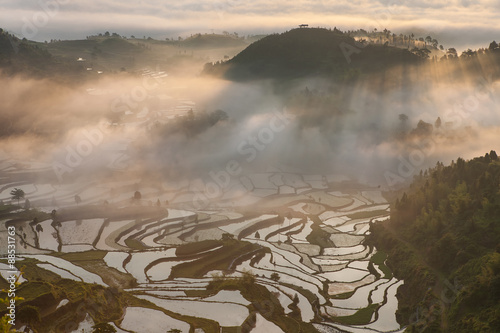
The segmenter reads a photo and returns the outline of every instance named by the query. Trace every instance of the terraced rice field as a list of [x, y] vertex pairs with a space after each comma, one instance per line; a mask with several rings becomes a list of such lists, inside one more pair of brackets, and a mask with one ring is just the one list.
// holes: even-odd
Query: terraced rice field
[[[193, 197], [189, 183], [140, 186], [140, 180], [95, 184], [75, 190], [62, 186], [23, 184], [27, 196], [39, 208], [49, 213], [53, 208], [58, 210], [57, 224], [49, 217], [38, 223], [39, 228], [26, 222], [19, 223], [28, 233], [19, 244], [23, 257], [37, 259], [37, 268], [53, 272], [62, 278], [107, 286], [103, 278], [107, 270], [96, 270], [79, 262], [96, 250], [103, 251], [99, 262], [110, 271], [129, 276], [136, 281], [136, 286], [124, 290], [137, 298], [157, 307], [131, 306], [126, 308], [124, 317], [112, 324], [122, 331], [161, 332], [152, 323], [184, 332], [194, 331], [194, 317], [203, 318], [225, 329], [239, 327], [252, 318], [255, 325], [251, 332], [286, 332], [286, 328], [276, 319], [254, 311], [252, 296], [237, 288], [210, 291], [209, 284], [220, 280], [230, 284], [252, 273], [255, 283], [275, 297], [283, 315], [292, 316], [292, 308], [302, 321], [312, 323], [319, 332], [391, 332], [401, 329], [395, 318], [397, 306], [396, 291], [403, 282], [385, 274], [386, 269], [369, 262], [377, 250], [362, 244], [371, 222], [388, 218], [388, 205], [379, 190], [368, 187], [345, 194], [336, 188], [338, 176], [318, 175], [303, 176], [285, 172], [271, 172], [242, 176], [238, 181], [247, 191], [234, 200], [224, 198], [199, 210], [190, 208], [188, 200]], [[0, 198], [8, 199], [8, 191], [22, 185], [6, 184], [0, 192]], [[67, 260], [52, 255], [58, 251], [79, 253]], [[132, 200], [137, 189], [143, 194], [140, 200]], [[87, 318], [80, 328], [86, 328], [90, 322]], [[80, 195], [81, 202], [76, 203], [75, 195]]]

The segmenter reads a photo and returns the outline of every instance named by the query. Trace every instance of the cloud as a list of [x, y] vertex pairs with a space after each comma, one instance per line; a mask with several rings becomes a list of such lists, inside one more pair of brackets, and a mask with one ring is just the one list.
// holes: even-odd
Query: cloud
[[[455, 42], [461, 37], [461, 43], [455, 47], [485, 43], [500, 35], [500, 28], [497, 23], [500, 18], [500, 4], [493, 0], [471, 0], [441, 1], [421, 0], [417, 1], [395, 0], [370, 1], [364, 0], [352, 0], [291, 1], [280, 0], [271, 2], [260, 0], [251, 2], [238, 0], [192, 1], [116, 1], [112, 0], [104, 1], [91, 0], [84, 2], [75, 2], [67, 0], [14, 1], [0, 1], [0, 20], [4, 28], [22, 36], [24, 27], [30, 21], [37, 29], [37, 33], [30, 37], [36, 40], [45, 40], [53, 38], [83, 38], [88, 34], [110, 30], [125, 35], [131, 34], [158, 37], [166, 37], [173, 33], [185, 34], [215, 30], [237, 31], [241, 34], [252, 33], [269, 33], [292, 28], [301, 23], [308, 23], [314, 26], [336, 26], [345, 29], [368, 28], [389, 29], [396, 32], [405, 32], [411, 30], [419, 30], [427, 34], [434, 31], [438, 40], [443, 36], [446, 41]], [[44, 21], [45, 13], [48, 19]]]

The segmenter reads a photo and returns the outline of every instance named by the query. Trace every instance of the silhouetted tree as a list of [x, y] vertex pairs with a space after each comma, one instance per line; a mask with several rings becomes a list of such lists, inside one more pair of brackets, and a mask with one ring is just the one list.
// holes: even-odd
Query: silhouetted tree
[[455, 48], [449, 48], [446, 53], [447, 53], [448, 56], [457, 57], [457, 52]]
[[15, 188], [10, 192], [10, 196], [11, 195], [13, 200], [17, 200], [19, 206], [19, 200], [25, 197], [25, 192], [21, 189]]
[[492, 150], [490, 152], [490, 156], [491, 160], [496, 161], [498, 160], [498, 157], [496, 151]]
[[81, 197], [79, 195], [75, 195], [74, 199], [75, 199], [76, 204], [79, 205], [82, 201]]

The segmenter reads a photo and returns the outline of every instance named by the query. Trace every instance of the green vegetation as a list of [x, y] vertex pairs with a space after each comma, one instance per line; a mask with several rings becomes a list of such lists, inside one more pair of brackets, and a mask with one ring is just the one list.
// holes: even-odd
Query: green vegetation
[[246, 46], [247, 43], [242, 38], [235, 35], [225, 34], [221, 35], [217, 34], [203, 34], [199, 33], [193, 35], [190, 37], [183, 40], [174, 41], [173, 44], [184, 47], [195, 48], [214, 48], [231, 47], [240, 46], [238, 47]]
[[190, 243], [179, 246], [176, 250], [176, 255], [179, 256], [183, 256], [194, 255], [198, 253], [207, 251], [222, 245], [223, 244], [221, 241], [213, 240], [207, 240], [203, 241], [191, 243]]
[[[271, 78], [283, 80], [318, 75], [343, 80], [348, 80], [358, 77], [364, 72], [388, 68], [398, 64], [413, 63], [418, 61], [419, 57], [404, 49], [379, 45], [371, 45], [365, 46], [357, 43], [353, 38], [337, 29], [332, 30], [319, 28], [310, 28], [308, 29], [294, 29], [281, 34], [272, 34], [250, 45], [231, 60], [216, 64], [207, 64], [203, 71], [208, 74], [224, 75], [228, 78], [236, 80], [264, 79]], [[357, 52], [352, 52], [352, 48], [356, 48]], [[361, 46], [364, 50], [359, 52]], [[350, 54], [347, 58], [345, 54]]]
[[107, 323], [100, 323], [93, 326], [92, 325], [93, 331], [92, 333], [116, 333], [116, 329], [111, 325]]
[[357, 212], [352, 214], [346, 215], [351, 219], [360, 219], [371, 218], [379, 216], [388, 214], [389, 213], [385, 210], [375, 210], [371, 211], [365, 211]]
[[[460, 158], [447, 167], [440, 163], [416, 177], [408, 192], [401, 195], [391, 205], [391, 220], [382, 224], [373, 224], [367, 242], [388, 253], [387, 263], [397, 277], [406, 281], [398, 290], [399, 307], [398, 314], [399, 322], [410, 323], [409, 331], [425, 327], [425, 332], [438, 331], [469, 332], [489, 332], [500, 331], [500, 245], [500, 163], [496, 152], [492, 151], [484, 156], [467, 161]], [[426, 316], [415, 322], [417, 308]]]
[[15, 205], [4, 205], [0, 207], [0, 218], [4, 220], [12, 220], [7, 223], [14, 223], [18, 222], [29, 221], [35, 223], [41, 222], [50, 218], [50, 214], [36, 210], [37, 209], [31, 209], [20, 211], [14, 213], [11, 211], [15, 211], [19, 209], [19, 207]]
[[245, 299], [249, 300], [252, 304], [248, 306], [249, 310], [251, 314], [243, 325], [243, 329], [250, 329], [255, 321], [255, 313], [260, 313], [263, 317], [279, 326], [285, 332], [293, 333], [297, 332], [312, 333], [317, 333], [316, 329], [309, 323], [305, 323], [295, 318], [300, 312], [297, 306], [298, 297], [294, 302], [296, 308], [293, 314], [289, 316], [285, 314], [278, 299], [265, 287], [255, 283], [255, 277], [250, 273], [246, 273], [241, 277], [237, 278], [227, 277], [216, 275], [206, 288], [214, 294], [221, 290], [239, 290]]
[[201, 328], [207, 333], [220, 333], [220, 327], [218, 323], [214, 321], [208, 319], [195, 317], [185, 316], [165, 309], [158, 306], [153, 303], [143, 299], [137, 298], [129, 294], [126, 294], [126, 302], [127, 306], [136, 307], [142, 307], [160, 311], [173, 318], [189, 323], [192, 327], [197, 328]]
[[[43, 281], [25, 282], [19, 286], [16, 294], [24, 299], [16, 304], [18, 313], [17, 321], [21, 323], [29, 323], [36, 332], [54, 332], [72, 330], [76, 328], [76, 323], [82, 321], [88, 312], [96, 321], [107, 322], [119, 319], [122, 315], [124, 293], [112, 288], [108, 288], [60, 278], [51, 282]], [[56, 311], [56, 305], [63, 299], [68, 299], [69, 303]], [[26, 266], [26, 276], [34, 276], [33, 267]], [[1, 306], [0, 314], [5, 313], [5, 306]], [[4, 296], [4, 292], [0, 296]]]
[[11, 195], [13, 200], [17, 200], [19, 206], [19, 200], [24, 198], [25, 196], [25, 192], [21, 189], [15, 188], [10, 192], [10, 196]]
[[385, 274], [382, 278], [386, 279], [390, 279], [392, 276], [392, 271], [385, 265], [385, 261], [387, 257], [386, 253], [382, 251], [380, 251], [373, 255], [370, 259], [370, 263], [373, 264], [377, 265], [380, 270]]
[[189, 262], [182, 263], [174, 266], [171, 272], [170, 278], [177, 278], [181, 277], [194, 278], [198, 278], [202, 277], [207, 273], [213, 270], [228, 270], [233, 268], [235, 264], [246, 259], [245, 255], [252, 255], [261, 250], [260, 246], [247, 242], [229, 239], [223, 242], [223, 248], [208, 252], [199, 259]]
[[123, 289], [126, 288], [131, 288], [136, 286], [136, 280], [130, 275], [119, 271], [106, 265], [103, 259], [107, 252], [105, 251], [86, 251], [84, 252], [62, 253], [54, 253], [53, 255], [69, 261], [78, 266], [79, 266], [88, 271], [96, 274], [102, 277], [103, 281], [110, 286]]
[[343, 316], [335, 317], [334, 320], [342, 324], [347, 325], [362, 325], [367, 324], [370, 322], [374, 312], [376, 311], [379, 306], [378, 304], [371, 304], [367, 307], [357, 311], [353, 315], [347, 316]]
[[335, 246], [330, 238], [330, 233], [326, 232], [327, 231], [322, 230], [320, 226], [322, 222], [317, 215], [311, 215], [309, 216], [314, 225], [311, 226], [312, 232], [305, 238], [310, 244], [314, 244], [319, 246], [322, 248], [334, 247]]

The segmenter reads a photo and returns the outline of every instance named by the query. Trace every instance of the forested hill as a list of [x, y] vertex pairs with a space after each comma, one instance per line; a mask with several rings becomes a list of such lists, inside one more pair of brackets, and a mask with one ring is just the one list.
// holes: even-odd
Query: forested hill
[[389, 259], [388, 265], [393, 269], [397, 277], [405, 280], [405, 284], [398, 291], [399, 304], [398, 319], [405, 324], [412, 323], [408, 332], [500, 332], [500, 161], [496, 152], [492, 151], [484, 156], [467, 161], [460, 158], [449, 166], [439, 165], [416, 178], [408, 191], [399, 196], [391, 205], [391, 222], [372, 225], [372, 233], [368, 242], [387, 252]]
[[332, 30], [321, 28], [304, 28], [300, 29], [294, 29], [284, 33], [270, 35], [252, 44], [229, 61], [213, 64], [207, 64], [204, 70], [205, 74], [220, 75], [236, 80], [264, 79], [268, 78], [279, 79], [297, 78], [316, 75], [327, 76], [334, 78], [348, 78], [358, 75], [363, 72], [385, 69], [395, 65], [417, 62], [420, 58], [407, 50], [385, 45], [365, 45], [358, 43], [350, 36], [336, 29]]
[[12, 75], [22, 73], [34, 77], [42, 77], [53, 76], [62, 74], [69, 75], [76, 73], [82, 72], [84, 69], [68, 61], [55, 57], [38, 43], [30, 41], [26, 39], [20, 39], [0, 28], [0, 72], [7, 75]]

